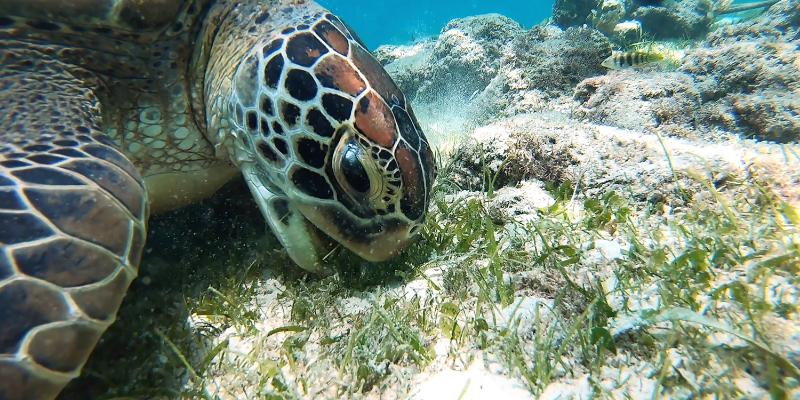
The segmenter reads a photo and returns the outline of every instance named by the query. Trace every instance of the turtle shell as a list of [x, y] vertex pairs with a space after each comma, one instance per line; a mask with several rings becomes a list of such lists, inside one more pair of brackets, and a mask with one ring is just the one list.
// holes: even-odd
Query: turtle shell
[[110, 33], [114, 30], [131, 32], [144, 31], [158, 31], [163, 30], [180, 17], [182, 10], [198, 6], [198, 2], [179, 0], [5, 0], [0, 3], [0, 16], [13, 16], [31, 19], [26, 22], [31, 28], [43, 30], [58, 30], [61, 24], [76, 27], [92, 29], [99, 33]]

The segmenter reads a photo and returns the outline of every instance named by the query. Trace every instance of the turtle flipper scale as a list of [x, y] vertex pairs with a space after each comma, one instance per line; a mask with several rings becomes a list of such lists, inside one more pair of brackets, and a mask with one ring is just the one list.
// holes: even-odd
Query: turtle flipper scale
[[91, 74], [22, 48], [0, 50], [0, 322], [0, 400], [41, 400], [54, 398], [71, 379], [77, 376], [100, 336], [113, 321], [126, 290], [136, 275], [144, 243], [149, 210], [141, 178], [132, 164], [103, 133], [99, 103], [89, 82]]

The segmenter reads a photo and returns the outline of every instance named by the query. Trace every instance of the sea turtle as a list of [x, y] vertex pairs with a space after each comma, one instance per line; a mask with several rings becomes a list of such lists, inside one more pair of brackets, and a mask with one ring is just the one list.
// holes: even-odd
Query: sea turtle
[[370, 261], [386, 260], [401, 251], [421, 228], [436, 168], [433, 153], [404, 95], [351, 29], [334, 15], [310, 0], [0, 0], [0, 399], [51, 399], [77, 374], [100, 337], [114, 319], [127, 287], [137, 274], [149, 216], [206, 198], [241, 171], [265, 219], [292, 259], [301, 267], [317, 273], [326, 269], [322, 256], [337, 242]]

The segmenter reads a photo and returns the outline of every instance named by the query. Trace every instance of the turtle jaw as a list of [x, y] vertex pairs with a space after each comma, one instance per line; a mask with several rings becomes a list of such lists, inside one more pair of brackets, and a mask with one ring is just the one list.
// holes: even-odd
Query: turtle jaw
[[421, 225], [421, 221], [413, 222], [406, 218], [395, 215], [366, 218], [359, 218], [340, 203], [330, 202], [321, 202], [293, 193], [284, 193], [268, 179], [256, 161], [249, 161], [241, 164], [243, 174], [256, 202], [272, 231], [280, 241], [290, 257], [299, 267], [311, 272], [326, 275], [333, 271], [324, 261], [325, 256], [333, 250], [338, 243], [351, 250], [365, 260], [375, 262], [387, 260], [397, 255], [412, 242]]
[[295, 199], [294, 203], [307, 219], [329, 237], [352, 251], [365, 260], [375, 262], [386, 261], [398, 255], [409, 245], [413, 242], [421, 225], [395, 215], [390, 215], [365, 219], [357, 217], [340, 204], [330, 203], [313, 203]]

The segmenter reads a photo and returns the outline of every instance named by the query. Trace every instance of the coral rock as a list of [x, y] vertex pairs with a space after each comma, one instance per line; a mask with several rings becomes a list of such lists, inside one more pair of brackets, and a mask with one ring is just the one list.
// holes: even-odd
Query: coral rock
[[592, 10], [597, 8], [602, 4], [602, 0], [556, 0], [553, 5], [553, 22], [557, 25], [565, 29], [569, 27], [580, 26], [587, 23], [587, 19], [591, 14]]
[[574, 99], [579, 103], [572, 116], [598, 123], [631, 129], [661, 128], [679, 136], [691, 136], [700, 108], [700, 99], [691, 76], [681, 73], [648, 72], [624, 71], [585, 80], [576, 87]]

